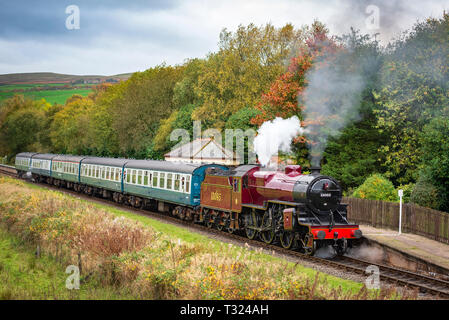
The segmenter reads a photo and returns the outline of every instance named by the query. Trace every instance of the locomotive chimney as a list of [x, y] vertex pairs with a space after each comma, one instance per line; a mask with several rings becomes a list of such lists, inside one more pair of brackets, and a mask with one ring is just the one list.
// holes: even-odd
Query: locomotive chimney
[[321, 167], [319, 166], [313, 166], [309, 169], [311, 170], [311, 174], [315, 175], [319, 175], [321, 170]]

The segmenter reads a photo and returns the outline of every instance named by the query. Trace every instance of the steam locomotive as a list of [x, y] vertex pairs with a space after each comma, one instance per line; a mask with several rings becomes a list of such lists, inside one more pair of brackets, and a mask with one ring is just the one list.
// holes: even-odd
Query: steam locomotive
[[339, 255], [343, 254], [363, 235], [358, 225], [350, 224], [347, 219], [347, 204], [341, 203], [342, 195], [341, 188], [336, 180], [328, 176], [321, 175], [318, 167], [311, 168], [311, 174], [303, 175], [300, 166], [296, 165], [287, 166], [284, 172], [276, 171], [265, 171], [255, 165], [244, 165], [231, 170], [211, 169], [207, 172], [201, 188], [201, 205], [199, 221], [204, 221], [209, 227], [214, 225], [220, 228], [225, 228], [230, 232], [243, 229], [249, 239], [253, 239], [258, 235], [263, 242], [270, 244], [278, 240], [282, 246], [287, 249], [296, 248], [311, 256], [321, 247], [332, 246]]
[[358, 225], [350, 224], [347, 219], [347, 205], [341, 202], [342, 195], [341, 188], [335, 179], [320, 174], [320, 168], [312, 168], [311, 174], [302, 174], [300, 165], [288, 165], [284, 171], [267, 171], [257, 165], [244, 165], [233, 168], [216, 164], [175, 163], [166, 161], [121, 159], [34, 153], [21, 153], [16, 156], [16, 168], [20, 177], [30, 177], [36, 181], [42, 182], [109, 199], [119, 203], [126, 203], [135, 207], [146, 208], [166, 213], [181, 219], [204, 224], [210, 228], [216, 228], [230, 233], [239, 232], [244, 234], [250, 239], [258, 238], [269, 244], [279, 241], [282, 247], [289, 249], [296, 249], [312, 256], [321, 247], [332, 246], [338, 254], [344, 254], [362, 235]]

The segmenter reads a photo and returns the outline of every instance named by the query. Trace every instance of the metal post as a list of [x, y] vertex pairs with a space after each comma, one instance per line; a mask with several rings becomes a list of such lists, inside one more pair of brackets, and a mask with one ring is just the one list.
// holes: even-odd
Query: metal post
[[398, 193], [400, 200], [399, 217], [399, 235], [401, 235], [402, 219], [402, 203], [403, 191], [401, 188], [399, 191], [398, 189]]

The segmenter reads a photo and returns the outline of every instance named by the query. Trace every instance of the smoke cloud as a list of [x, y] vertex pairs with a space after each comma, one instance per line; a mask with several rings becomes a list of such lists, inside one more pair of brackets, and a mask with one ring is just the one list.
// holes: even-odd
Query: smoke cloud
[[352, 121], [359, 119], [359, 115], [358, 111], [360, 104], [362, 92], [364, 90], [366, 81], [362, 73], [361, 63], [352, 61], [353, 58], [351, 52], [346, 50], [340, 50], [322, 58], [318, 64], [306, 74], [307, 86], [304, 96], [299, 98], [299, 103], [304, 103], [305, 107], [304, 114], [304, 120], [307, 125], [310, 156], [311, 166], [319, 166], [328, 141], [329, 137], [337, 137], [345, 126]]
[[271, 121], [267, 121], [262, 124], [258, 131], [258, 135], [254, 138], [254, 149], [258, 157], [260, 163], [264, 166], [268, 165], [272, 156], [278, 154], [278, 151], [289, 152], [291, 144], [293, 138], [303, 133], [304, 131], [297, 116], [294, 116], [288, 119], [283, 119], [278, 117]]

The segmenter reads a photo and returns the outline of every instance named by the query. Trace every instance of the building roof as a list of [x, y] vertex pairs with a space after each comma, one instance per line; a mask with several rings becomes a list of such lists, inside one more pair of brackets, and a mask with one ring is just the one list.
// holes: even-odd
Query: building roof
[[227, 159], [232, 160], [236, 158], [235, 153], [225, 148], [218, 143], [212, 138], [208, 138], [206, 139], [198, 139], [177, 148], [164, 155], [167, 158], [178, 158], [191, 159], [218, 160]]

